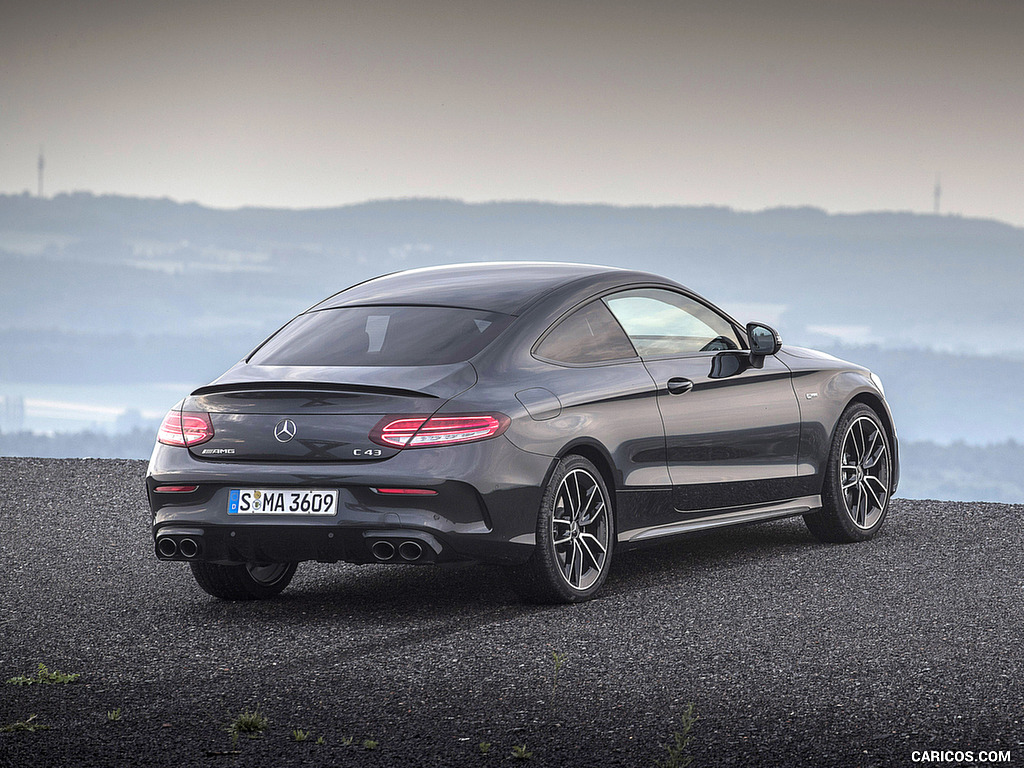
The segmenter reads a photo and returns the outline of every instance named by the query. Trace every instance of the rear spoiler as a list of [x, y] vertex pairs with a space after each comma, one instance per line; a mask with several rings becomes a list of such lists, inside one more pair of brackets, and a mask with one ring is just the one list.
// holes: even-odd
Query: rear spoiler
[[381, 386], [337, 383], [290, 381], [252, 381], [206, 385], [190, 393], [194, 396], [234, 392], [277, 391], [307, 392], [311, 391], [344, 394], [374, 394], [407, 397], [423, 397], [439, 399], [438, 396], [425, 392], [399, 388]]

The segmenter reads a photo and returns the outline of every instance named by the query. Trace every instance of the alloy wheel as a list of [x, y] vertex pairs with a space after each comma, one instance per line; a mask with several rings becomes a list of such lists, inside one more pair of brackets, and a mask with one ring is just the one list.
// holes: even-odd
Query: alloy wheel
[[584, 591], [593, 585], [601, 576], [608, 558], [610, 528], [609, 523], [608, 502], [598, 481], [585, 469], [574, 469], [566, 474], [558, 488], [552, 515], [550, 532], [559, 573], [568, 585], [575, 590]]
[[862, 530], [871, 529], [884, 514], [889, 496], [891, 461], [886, 437], [880, 425], [869, 416], [861, 415], [849, 425], [842, 444], [840, 472], [841, 480], [841, 492], [847, 512], [855, 525]]

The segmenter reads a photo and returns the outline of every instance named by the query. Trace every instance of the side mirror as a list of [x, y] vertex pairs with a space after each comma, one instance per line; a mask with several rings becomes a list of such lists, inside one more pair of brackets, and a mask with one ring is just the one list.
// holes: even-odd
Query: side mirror
[[748, 323], [746, 327], [750, 350], [750, 358], [753, 367], [762, 368], [765, 356], [774, 355], [782, 348], [782, 341], [779, 333], [769, 326], [759, 323]]

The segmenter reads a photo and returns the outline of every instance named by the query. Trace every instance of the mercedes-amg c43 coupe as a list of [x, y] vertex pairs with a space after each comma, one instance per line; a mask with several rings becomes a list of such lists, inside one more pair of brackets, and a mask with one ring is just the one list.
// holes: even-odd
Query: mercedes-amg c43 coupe
[[802, 515], [813, 536], [832, 543], [869, 540], [881, 530], [899, 475], [897, 435], [879, 378], [865, 368], [807, 349], [783, 345], [777, 332], [763, 323], [741, 324], [702, 297], [672, 280], [628, 269], [549, 263], [478, 263], [417, 269], [378, 277], [336, 293], [293, 319], [215, 381], [194, 391], [169, 411], [161, 426], [146, 478], [157, 558], [188, 562], [199, 586], [215, 597], [234, 600], [271, 597], [287, 587], [300, 561], [419, 564], [479, 561], [508, 565], [526, 596], [548, 602], [582, 602], [599, 592], [615, 555], [637, 545], [706, 529]]

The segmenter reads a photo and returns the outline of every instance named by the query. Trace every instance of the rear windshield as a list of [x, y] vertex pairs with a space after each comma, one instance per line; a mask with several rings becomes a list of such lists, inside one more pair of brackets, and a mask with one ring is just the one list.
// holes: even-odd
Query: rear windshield
[[511, 316], [477, 310], [443, 307], [373, 306], [336, 308], [310, 312], [297, 317], [262, 345], [249, 359], [250, 364], [297, 366], [417, 366], [450, 364], [467, 360], [482, 350], [512, 320]]

